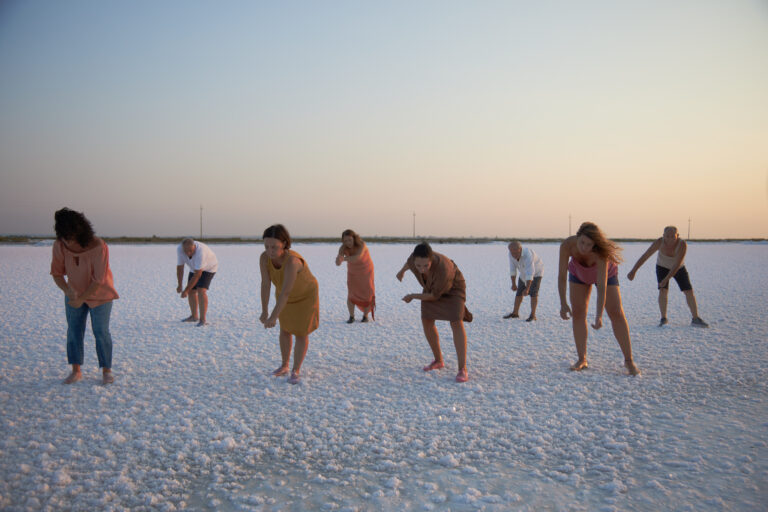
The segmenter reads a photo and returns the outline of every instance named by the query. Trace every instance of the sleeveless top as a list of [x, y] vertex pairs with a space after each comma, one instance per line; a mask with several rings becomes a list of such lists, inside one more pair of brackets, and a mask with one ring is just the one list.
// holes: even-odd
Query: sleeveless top
[[[674, 267], [677, 254], [679, 246], [679, 239], [676, 245], [673, 256], [668, 256], [662, 253], [662, 248], [661, 246], [657, 252], [657, 259], [656, 263], [657, 265], [670, 270]], [[681, 260], [681, 266], [684, 264]]]
[[[593, 265], [589, 267], [584, 266], [571, 257], [568, 264], [568, 271], [585, 284], [596, 284], [597, 276], [597, 265]], [[607, 278], [613, 277], [618, 274], [618, 266], [612, 261], [608, 261]]]
[[[298, 272], [293, 287], [290, 292], [286, 305], [279, 316], [280, 328], [295, 335], [305, 336], [317, 329], [319, 325], [319, 297], [317, 281], [310, 271], [304, 259], [296, 252], [288, 250], [288, 254], [296, 257], [302, 262], [302, 267]], [[276, 299], [280, 294], [283, 286], [285, 265], [278, 269], [272, 263], [271, 259], [267, 256], [267, 265], [270, 278], [276, 289]]]

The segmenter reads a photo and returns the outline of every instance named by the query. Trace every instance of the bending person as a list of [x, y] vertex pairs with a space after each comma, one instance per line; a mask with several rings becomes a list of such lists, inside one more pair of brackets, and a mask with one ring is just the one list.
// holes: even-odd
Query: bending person
[[[207, 325], [206, 317], [208, 306], [208, 299], [207, 292], [211, 282], [218, 268], [218, 262], [214, 253], [206, 244], [186, 237], [177, 248], [177, 290], [182, 299], [188, 297], [191, 314], [181, 322], [198, 322], [197, 326]], [[190, 269], [186, 287], [182, 289], [184, 267], [185, 263]]]
[[347, 261], [347, 278], [348, 292], [347, 303], [349, 314], [348, 324], [354, 322], [355, 305], [364, 313], [361, 322], [367, 322], [369, 311], [375, 321], [375, 299], [374, 266], [367, 247], [358, 234], [351, 229], [347, 229], [342, 234], [342, 243], [335, 261], [338, 266]]
[[676, 226], [667, 226], [664, 230], [662, 237], [653, 242], [635, 264], [627, 276], [630, 281], [634, 279], [637, 271], [657, 250], [656, 272], [659, 292], [658, 301], [661, 317], [659, 327], [668, 324], [667, 311], [669, 284], [670, 279], [674, 278], [680, 289], [685, 295], [687, 304], [692, 314], [692, 320], [691, 325], [708, 328], [707, 323], [699, 317], [696, 300], [687, 270], [684, 265], [684, 260], [687, 250], [687, 243], [680, 238]]
[[[638, 375], [640, 371], [633, 361], [629, 329], [622, 305], [618, 279], [618, 264], [621, 260], [619, 247], [605, 236], [597, 226], [590, 222], [585, 222], [580, 227], [576, 235], [568, 238], [561, 244], [559, 259], [558, 288], [561, 305], [561, 316], [565, 321], [572, 316], [572, 325], [578, 360], [570, 369], [576, 371], [587, 369], [587, 339], [588, 335], [587, 316], [589, 299], [592, 285], [596, 285], [597, 293], [595, 320], [592, 326], [596, 330], [601, 328], [603, 311], [607, 312], [612, 325], [614, 335], [622, 351], [625, 361], [625, 365], [631, 375]], [[566, 275], [569, 286], [570, 308], [565, 296], [566, 287]]]
[[466, 294], [466, 285], [462, 274], [454, 262], [444, 255], [432, 251], [428, 243], [422, 241], [415, 249], [396, 276], [400, 282], [408, 269], [412, 272], [423, 289], [422, 293], [405, 295], [402, 300], [408, 304], [415, 299], [421, 300], [421, 315], [424, 333], [434, 356], [433, 362], [423, 368], [424, 372], [439, 369], [445, 366], [440, 346], [439, 335], [435, 324], [435, 320], [446, 320], [450, 322], [458, 363], [457, 382], [465, 382], [469, 379], [466, 364], [467, 340], [463, 322], [472, 322], [472, 315], [465, 306]]
[[[513, 311], [502, 318], [519, 318], [519, 311], [524, 296], [530, 296], [531, 306], [531, 312], [526, 322], [535, 321], [539, 290], [544, 268], [543, 263], [537, 254], [531, 249], [523, 247], [519, 241], [515, 240], [508, 244], [511, 282], [512, 280], [512, 290], [516, 292]], [[518, 276], [518, 271], [520, 276], [517, 284]]]
[[84, 361], [84, 335], [89, 314], [94, 335], [99, 367], [102, 371], [102, 384], [111, 384], [114, 380], [112, 370], [112, 341], [109, 324], [113, 301], [119, 297], [114, 287], [113, 277], [109, 264], [109, 251], [106, 243], [95, 235], [91, 224], [83, 214], [64, 207], [55, 213], [55, 226], [56, 238], [52, 251], [51, 274], [55, 283], [65, 294], [65, 309], [67, 324], [67, 358], [72, 367], [71, 374], [64, 380], [64, 384], [72, 384], [82, 379], [81, 367]]
[[[319, 322], [319, 304], [318, 283], [302, 257], [290, 249], [291, 239], [287, 230], [281, 223], [268, 227], [263, 234], [265, 250], [260, 257], [262, 314], [259, 319], [266, 329], [275, 327], [279, 319], [280, 329], [279, 340], [282, 359], [281, 366], [272, 372], [275, 377], [287, 374], [289, 370], [289, 363], [294, 335], [297, 340], [289, 383], [296, 384], [300, 381], [300, 370], [308, 348], [308, 335], [318, 328]], [[276, 302], [271, 314], [268, 313], [271, 284], [275, 286]]]

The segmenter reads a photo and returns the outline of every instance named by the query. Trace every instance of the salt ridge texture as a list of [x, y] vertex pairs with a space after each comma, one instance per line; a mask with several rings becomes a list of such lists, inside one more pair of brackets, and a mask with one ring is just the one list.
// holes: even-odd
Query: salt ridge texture
[[[558, 245], [532, 244], [546, 265], [536, 323], [501, 319], [513, 305], [505, 244], [434, 246], [456, 261], [466, 278], [474, 323], [467, 324], [469, 383], [455, 384], [456, 360], [448, 324], [438, 322], [447, 369], [425, 373], [419, 368], [432, 359], [420, 326], [418, 302], [406, 305], [400, 297], [420, 290], [410, 273], [401, 284], [394, 278], [412, 246], [371, 244], [377, 287], [377, 322], [346, 325], [346, 269], [333, 264], [338, 245], [297, 245], [320, 284], [321, 328], [312, 334], [300, 386], [268, 375], [279, 363], [278, 332], [260, 326], [258, 245], [212, 245], [221, 265], [210, 291], [209, 327], [199, 328], [178, 321], [188, 314], [187, 303], [175, 294], [175, 246], [111, 246], [111, 264], [119, 294], [112, 313], [115, 384], [101, 387], [92, 336], [87, 332], [84, 380], [70, 387], [59, 384], [67, 374], [63, 297], [48, 274], [51, 247], [0, 246], [0, 411], [0, 509], [9, 510], [575, 510], [763, 510], [768, 499], [768, 418], [766, 404], [766, 244], [689, 244], [687, 261], [702, 315], [712, 328], [692, 328], [683, 295], [671, 285], [668, 327], [659, 328], [653, 260], [646, 263], [632, 283], [624, 276], [648, 244], [626, 244], [620, 284], [641, 377], [627, 377], [606, 316], [603, 330], [589, 332], [589, 370], [574, 374], [566, 369], [576, 359], [570, 322], [560, 320], [556, 281]], [[527, 317], [529, 299], [520, 312]]]

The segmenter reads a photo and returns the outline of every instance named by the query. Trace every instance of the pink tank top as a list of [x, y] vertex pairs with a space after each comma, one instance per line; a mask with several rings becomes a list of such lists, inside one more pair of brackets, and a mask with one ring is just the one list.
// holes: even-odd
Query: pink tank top
[[[597, 266], [595, 265], [588, 267], [582, 265], [572, 258], [571, 258], [568, 264], [568, 271], [585, 284], [595, 284], [597, 279]], [[608, 278], [618, 275], [618, 266], [610, 260], [608, 264], [607, 275]]]

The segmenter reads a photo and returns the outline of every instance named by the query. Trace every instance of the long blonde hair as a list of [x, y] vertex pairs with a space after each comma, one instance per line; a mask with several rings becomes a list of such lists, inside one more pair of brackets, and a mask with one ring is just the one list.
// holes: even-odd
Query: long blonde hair
[[621, 255], [622, 249], [618, 244], [607, 238], [597, 225], [591, 222], [583, 222], [576, 234], [577, 237], [583, 235], [592, 240], [594, 244], [593, 251], [598, 254], [601, 258], [611, 261], [617, 264], [623, 261]]

